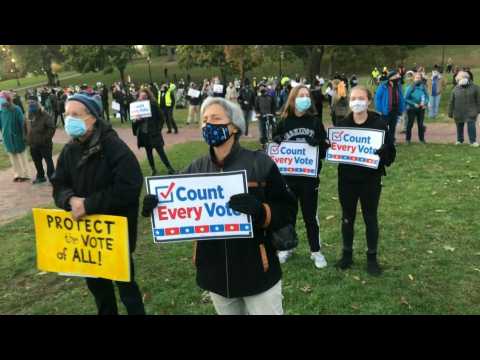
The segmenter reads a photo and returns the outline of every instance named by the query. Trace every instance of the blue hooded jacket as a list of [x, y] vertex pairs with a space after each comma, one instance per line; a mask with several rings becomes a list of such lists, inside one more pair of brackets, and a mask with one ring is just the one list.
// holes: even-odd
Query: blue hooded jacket
[[[375, 110], [385, 116], [389, 115], [388, 81], [383, 81], [379, 86], [375, 95]], [[405, 99], [403, 94], [402, 87], [400, 82], [398, 82], [399, 98], [399, 114], [402, 114], [405, 110]]]

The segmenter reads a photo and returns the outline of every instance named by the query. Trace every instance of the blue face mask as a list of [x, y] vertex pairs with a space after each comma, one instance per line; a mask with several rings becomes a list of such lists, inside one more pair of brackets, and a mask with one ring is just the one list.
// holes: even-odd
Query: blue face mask
[[229, 132], [228, 125], [215, 125], [207, 123], [202, 129], [204, 141], [210, 146], [214, 146], [215, 147], [220, 146], [226, 142], [231, 136]]
[[38, 110], [38, 105], [36, 104], [30, 104], [28, 110], [31, 113], [36, 113]]
[[82, 136], [85, 135], [85, 134], [87, 130], [85, 122], [81, 119], [68, 116], [65, 120], [65, 130], [68, 135], [74, 138], [77, 138]]
[[0, 107], [2, 107], [7, 104], [7, 100], [3, 97], [0, 97]]
[[297, 97], [295, 101], [295, 106], [297, 111], [302, 113], [307, 111], [311, 106], [311, 101], [310, 97]]

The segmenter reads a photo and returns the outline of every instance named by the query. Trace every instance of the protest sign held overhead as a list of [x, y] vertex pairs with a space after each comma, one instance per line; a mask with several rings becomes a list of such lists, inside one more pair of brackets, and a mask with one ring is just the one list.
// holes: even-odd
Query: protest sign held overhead
[[150, 103], [147, 99], [146, 101], [140, 101], [134, 102], [130, 104], [130, 115], [132, 119], [137, 119], [148, 118], [152, 116], [151, 111], [151, 107]]
[[385, 133], [383, 130], [369, 129], [368, 130], [352, 128], [328, 128], [328, 136], [331, 146], [327, 151], [326, 160], [333, 163], [341, 163], [354, 165], [377, 169], [379, 165], [380, 159], [378, 155], [375, 155], [375, 151], [379, 149], [383, 145]]
[[253, 226], [249, 216], [233, 210], [227, 205], [232, 195], [248, 193], [246, 170], [239, 171], [210, 174], [199, 174], [146, 177], [147, 192], [158, 196], [159, 202], [151, 217], [153, 235], [155, 243], [165, 243], [190, 240], [207, 240], [233, 238], [253, 238]]
[[267, 149], [267, 153], [276, 164], [282, 175], [292, 176], [317, 177], [319, 151], [318, 147], [313, 147], [304, 142], [298, 142], [286, 141], [279, 145], [275, 143], [269, 143]]
[[52, 209], [33, 209], [35, 228], [37, 256], [37, 266], [40, 271], [55, 272], [77, 276], [95, 277], [119, 281], [130, 281], [130, 260], [127, 218], [107, 215], [96, 215], [88, 216], [78, 221], [73, 220], [69, 212]]

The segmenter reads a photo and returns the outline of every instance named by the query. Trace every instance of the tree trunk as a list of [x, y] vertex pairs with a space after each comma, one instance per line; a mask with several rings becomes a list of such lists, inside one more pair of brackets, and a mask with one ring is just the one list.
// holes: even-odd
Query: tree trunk
[[48, 82], [48, 86], [55, 86], [55, 77], [51, 69], [47, 69], [46, 72]]
[[121, 82], [123, 87], [125, 86], [125, 68], [121, 68], [117, 69], [119, 70]]

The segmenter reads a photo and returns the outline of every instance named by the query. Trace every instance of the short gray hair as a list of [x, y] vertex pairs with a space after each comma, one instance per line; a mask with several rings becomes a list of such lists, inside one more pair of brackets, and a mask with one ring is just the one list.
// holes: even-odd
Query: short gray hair
[[223, 98], [217, 97], [209, 97], [203, 102], [200, 111], [202, 117], [209, 106], [217, 104], [222, 107], [225, 111], [227, 116], [231, 121], [235, 127], [239, 130], [239, 135], [244, 134], [246, 130], [246, 125], [244, 115], [242, 110], [238, 104], [234, 103]]

